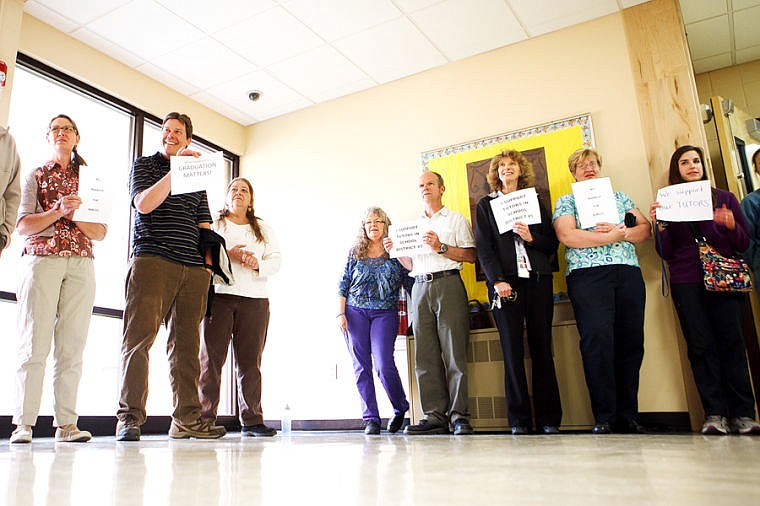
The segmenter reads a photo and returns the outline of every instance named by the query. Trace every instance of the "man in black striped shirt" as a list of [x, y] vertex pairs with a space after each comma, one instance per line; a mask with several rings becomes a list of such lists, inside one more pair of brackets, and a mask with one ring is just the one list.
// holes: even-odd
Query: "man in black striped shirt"
[[118, 441], [139, 441], [140, 427], [146, 420], [145, 406], [148, 389], [148, 354], [163, 321], [169, 330], [167, 346], [174, 408], [169, 436], [173, 438], [220, 438], [226, 433], [224, 428], [200, 420], [201, 409], [197, 386], [200, 371], [199, 358], [199, 325], [206, 309], [206, 298], [211, 276], [206, 259], [198, 251], [199, 228], [210, 228], [211, 218], [205, 191], [171, 195], [170, 156], [201, 156], [198, 152], [188, 149], [192, 136], [192, 123], [187, 115], [174, 112], [167, 115], [162, 126], [162, 152], [135, 160], [130, 176], [130, 192], [134, 209], [133, 248], [131, 265], [127, 276], [123, 339], [121, 355], [121, 388], [116, 435]]

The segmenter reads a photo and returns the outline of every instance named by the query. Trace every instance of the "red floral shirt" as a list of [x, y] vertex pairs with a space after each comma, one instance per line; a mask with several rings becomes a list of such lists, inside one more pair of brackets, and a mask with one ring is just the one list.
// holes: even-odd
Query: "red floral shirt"
[[[26, 237], [24, 245], [24, 254], [43, 256], [55, 255], [62, 256], [76, 256], [93, 257], [92, 250], [92, 241], [69, 219], [62, 217], [54, 223], [52, 236], [34, 235]], [[37, 202], [43, 212], [53, 208], [57, 200], [62, 196], [73, 195], [78, 192], [78, 167], [69, 166], [66, 170], [55, 162], [49, 161], [42, 167], [35, 170], [32, 178], [27, 179], [32, 183], [36, 181], [36, 190]]]

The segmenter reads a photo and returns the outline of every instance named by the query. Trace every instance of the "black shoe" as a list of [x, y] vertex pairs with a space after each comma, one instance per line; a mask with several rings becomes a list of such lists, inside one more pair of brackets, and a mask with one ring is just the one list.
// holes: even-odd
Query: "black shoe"
[[468, 420], [464, 418], [457, 418], [453, 423], [453, 431], [454, 435], [469, 435], [474, 433], [474, 431]]
[[543, 433], [547, 435], [552, 435], [561, 433], [558, 427], [553, 425], [544, 425], [542, 429]]
[[623, 434], [642, 434], [646, 433], [644, 427], [639, 424], [636, 420], [632, 419], [626, 419], [622, 421], [617, 423], [614, 427], [615, 432]]
[[410, 425], [405, 428], [404, 434], [409, 435], [421, 435], [444, 434], [448, 434], [449, 432], [448, 426], [443, 424], [431, 421], [427, 419], [423, 419], [421, 422], [415, 425]]
[[610, 425], [607, 423], [603, 423], [599, 424], [595, 424], [593, 428], [592, 429], [592, 433], [595, 434], [610, 434], [611, 432]]
[[387, 430], [391, 433], [395, 433], [399, 431], [403, 425], [405, 419], [405, 415], [406, 411], [404, 411], [394, 415], [388, 422]]
[[367, 435], [376, 435], [380, 434], [380, 425], [378, 422], [372, 421], [366, 421], [365, 424], [364, 434]]
[[277, 435], [277, 430], [273, 428], [267, 426], [263, 424], [257, 424], [252, 426], [242, 426], [241, 431], [241, 436], [258, 437], [271, 437]]
[[524, 426], [516, 425], [511, 427], [511, 431], [512, 435], [528, 435], [529, 433], [529, 429]]

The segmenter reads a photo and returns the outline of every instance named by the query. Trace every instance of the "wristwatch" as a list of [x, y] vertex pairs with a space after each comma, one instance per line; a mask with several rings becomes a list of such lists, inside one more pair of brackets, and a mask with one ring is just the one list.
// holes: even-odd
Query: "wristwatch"
[[440, 248], [439, 246], [438, 254], [445, 254], [448, 250], [448, 245], [441, 243]]

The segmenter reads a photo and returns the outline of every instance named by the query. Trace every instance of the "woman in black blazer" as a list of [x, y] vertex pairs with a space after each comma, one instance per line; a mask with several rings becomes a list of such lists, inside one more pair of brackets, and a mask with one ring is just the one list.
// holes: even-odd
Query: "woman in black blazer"
[[487, 178], [492, 192], [478, 201], [475, 235], [479, 261], [487, 279], [489, 297], [493, 300], [500, 297], [492, 311], [499, 333], [504, 357], [507, 416], [513, 435], [529, 434], [534, 426], [524, 362], [524, 332], [526, 328], [532, 363], [532, 386], [536, 433], [558, 434], [562, 412], [552, 353], [552, 319], [553, 315], [552, 258], [556, 253], [559, 244], [552, 226], [550, 211], [540, 204], [541, 223], [528, 225], [517, 220], [510, 231], [500, 234], [490, 201], [511, 192], [532, 187], [535, 179], [531, 164], [519, 151], [511, 150], [499, 153], [491, 161]]

